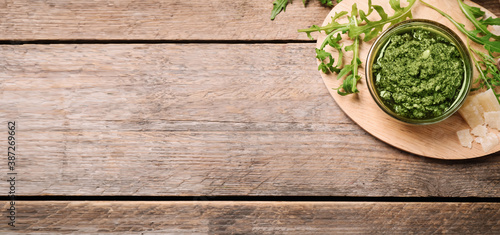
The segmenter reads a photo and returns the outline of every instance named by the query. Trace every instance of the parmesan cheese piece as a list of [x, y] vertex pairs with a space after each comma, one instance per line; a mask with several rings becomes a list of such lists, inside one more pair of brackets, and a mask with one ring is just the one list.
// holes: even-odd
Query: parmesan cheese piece
[[498, 136], [493, 133], [486, 133], [488, 134], [484, 137], [479, 137], [480, 139], [480, 143], [483, 149], [483, 151], [488, 152], [497, 145], [499, 144]]
[[500, 111], [495, 111], [491, 112], [485, 112], [484, 115], [485, 119], [485, 123], [491, 128], [496, 128], [494, 129], [500, 130]]
[[480, 125], [476, 126], [476, 127], [472, 129], [471, 133], [475, 136], [480, 137], [485, 137], [488, 131], [487, 127], [484, 125]]
[[[491, 89], [485, 91], [478, 94], [467, 97], [464, 103], [458, 112], [472, 129], [469, 134], [467, 130], [462, 130], [457, 132], [461, 145], [465, 147], [471, 148], [473, 140], [483, 147], [483, 151], [488, 152], [499, 144], [500, 134], [488, 133], [488, 127], [500, 130], [500, 104], [494, 93]], [[473, 134], [476, 138], [470, 135]]]
[[478, 100], [475, 95], [472, 95], [468, 97], [467, 98], [462, 106], [459, 110], [458, 112], [468, 124], [471, 128], [475, 128], [475, 127], [484, 123], [483, 115], [484, 111], [483, 107], [480, 105]]
[[457, 132], [457, 135], [462, 146], [465, 147], [472, 148], [473, 137], [470, 133], [470, 131], [469, 129], [465, 129]]
[[494, 93], [492, 89], [488, 89], [487, 91], [477, 94], [475, 97], [484, 110], [484, 112], [499, 111], [500, 111], [500, 104]]

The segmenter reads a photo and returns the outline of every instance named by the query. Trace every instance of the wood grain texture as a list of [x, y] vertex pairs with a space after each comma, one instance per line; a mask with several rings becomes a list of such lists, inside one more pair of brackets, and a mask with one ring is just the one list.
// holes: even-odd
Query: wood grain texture
[[[462, 147], [457, 136], [456, 131], [470, 128], [458, 113], [444, 121], [433, 125], [412, 125], [396, 121], [379, 108], [371, 96], [366, 83], [365, 69], [366, 61], [369, 51], [375, 40], [368, 42], [361, 42], [359, 56], [363, 63], [360, 67], [359, 72], [361, 80], [358, 84], [359, 93], [346, 97], [338, 95], [336, 90], [328, 89], [336, 102], [348, 116], [368, 132], [385, 142], [403, 150], [423, 156], [445, 159], [463, 159], [479, 157], [500, 151], [500, 144], [488, 152], [484, 151], [479, 143], [474, 143], [472, 149]], [[447, 19], [437, 12], [417, 1], [412, 9], [413, 19], [426, 19], [436, 21], [448, 27], [457, 33], [465, 45], [466, 36], [462, 33]], [[468, 30], [474, 27], [462, 13], [457, 1], [436, 1], [431, 4], [440, 9], [450, 9], [445, 12], [459, 22], [464, 22]], [[330, 22], [335, 13], [350, 10], [354, 0], [346, 0], [337, 5], [325, 19], [323, 26]], [[342, 82], [334, 73], [327, 74], [321, 73], [325, 84], [328, 88], [339, 87]], [[372, 3], [390, 9], [389, 1], [377, 0]], [[367, 11], [367, 2], [356, 1], [362, 10]], [[352, 54], [348, 53], [344, 59], [344, 64], [352, 60]], [[321, 35], [316, 47], [320, 47], [326, 36]], [[352, 40], [344, 38], [343, 43], [348, 45], [352, 44]], [[500, 35], [500, 27], [489, 29]], [[330, 47], [333, 57], [337, 58], [338, 53]], [[470, 43], [474, 48], [481, 49], [481, 45]], [[487, 16], [492, 16], [491, 12], [483, 8]], [[474, 80], [479, 75], [476, 70], [473, 75]], [[496, 135], [499, 131], [492, 130]], [[474, 3], [466, 2], [471, 5]]]
[[[50, 0], [46, 1], [10, 0], [2, 0], [0, 4], [0, 40], [179, 40], [306, 40], [306, 35], [297, 33], [297, 29], [321, 23], [331, 8], [319, 6], [319, 1], [309, 1], [307, 7], [303, 6], [301, 1], [294, 2], [286, 8], [286, 12], [282, 13], [273, 21], [269, 20], [273, 2], [269, 0], [247, 1], [215, 0], [211, 1], [151, 0]], [[475, 0], [497, 15], [500, 15], [500, 4], [495, 0]]]
[[308, 27], [313, 24], [319, 24], [332, 8], [320, 6], [319, 1], [311, 1], [305, 8], [300, 0], [289, 5], [284, 14], [280, 14], [274, 21], [270, 20], [272, 1], [267, 0], [249, 1], [216, 0], [208, 1], [198, 0], [192, 1], [170, 0], [66, 0], [33, 1], [23, 0], [5, 0], [0, 2], [0, 40], [70, 40], [79, 39], [92, 40], [96, 39], [113, 40], [307, 40], [306, 34], [299, 34], [296, 29]]
[[[455, 234], [500, 234], [500, 204], [496, 203], [384, 203], [362, 202], [197, 202], [87, 202], [17, 201], [16, 229], [13, 229], [3, 224], [0, 228], [1, 233], [38, 234], [76, 234], [223, 234], [344, 234], [348, 233], [361, 234], [440, 234], [444, 233]], [[9, 208], [8, 202], [4, 202], [2, 206], [4, 211]]]
[[[369, 196], [391, 196], [496, 197], [500, 196], [500, 154], [474, 160], [451, 162], [423, 158], [400, 151], [372, 137], [349, 119], [333, 100], [316, 71], [314, 52], [309, 44], [106, 44], [58, 45], [0, 45], [0, 97], [0, 123], [5, 126], [8, 120], [15, 120], [19, 128], [16, 133], [18, 158], [16, 163], [19, 182], [18, 195], [296, 195]], [[0, 149], [7, 149], [7, 141], [0, 141]], [[0, 139], [6, 140], [7, 131], [0, 131]], [[0, 188], [7, 188], [7, 181], [0, 181]], [[0, 168], [0, 174], [6, 175], [6, 168]]]

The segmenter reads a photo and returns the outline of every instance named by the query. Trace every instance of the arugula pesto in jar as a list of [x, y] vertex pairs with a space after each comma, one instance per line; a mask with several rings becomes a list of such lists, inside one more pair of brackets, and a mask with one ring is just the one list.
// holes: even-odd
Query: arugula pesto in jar
[[384, 48], [380, 50], [373, 64], [372, 73], [376, 90], [384, 104], [397, 114], [404, 117], [414, 119], [425, 119], [439, 116], [448, 110], [457, 98], [461, 90], [465, 72], [463, 59], [458, 49], [451, 41], [436, 33], [422, 28], [413, 28], [391, 36]]

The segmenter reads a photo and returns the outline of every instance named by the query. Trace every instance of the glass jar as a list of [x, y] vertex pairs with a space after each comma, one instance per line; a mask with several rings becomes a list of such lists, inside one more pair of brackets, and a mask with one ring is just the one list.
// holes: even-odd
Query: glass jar
[[[397, 120], [407, 123], [414, 124], [433, 124], [444, 120], [454, 114], [461, 107], [470, 91], [472, 82], [472, 64], [470, 55], [467, 48], [458, 36], [451, 30], [445, 26], [437, 22], [423, 19], [411, 19], [396, 24], [384, 31], [376, 40], [372, 46], [368, 54], [365, 68], [367, 85], [371, 95], [378, 106], [386, 113]], [[397, 105], [392, 105], [388, 100], [393, 98], [381, 97], [384, 93], [380, 93], [377, 86], [377, 75], [374, 75], [374, 65], [380, 57], [385, 56], [384, 51], [391, 42], [391, 37], [395, 35], [411, 32], [415, 29], [429, 31], [434, 34], [442, 37], [453, 44], [457, 48], [462, 60], [464, 68], [463, 79], [459, 89], [458, 94], [453, 95], [455, 98], [447, 108], [438, 115], [428, 116], [422, 118], [408, 117], [410, 115], [404, 115], [397, 112]], [[428, 56], [430, 52], [428, 50], [421, 54], [423, 57]], [[408, 75], [407, 77], [402, 79], [408, 79]]]

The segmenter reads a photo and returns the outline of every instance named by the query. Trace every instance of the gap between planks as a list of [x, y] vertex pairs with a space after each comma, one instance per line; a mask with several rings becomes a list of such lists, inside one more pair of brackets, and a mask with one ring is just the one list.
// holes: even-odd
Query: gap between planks
[[73, 40], [0, 40], [0, 45], [35, 45], [58, 44], [297, 44], [310, 43], [312, 44], [318, 42], [315, 40], [146, 40], [116, 40], [96, 39], [92, 40], [78, 39]]
[[[177, 201], [182, 202], [190, 201], [193, 202], [225, 202], [229, 201], [242, 202], [388, 202], [417, 203], [431, 202], [438, 203], [500, 203], [500, 197], [363, 197], [341, 196], [267, 196], [263, 195], [259, 196], [207, 196], [203, 195], [187, 196], [99, 196], [79, 196], [57, 195], [41, 195], [33, 196], [19, 195], [15, 197], [15, 201], [117, 201], [126, 201], [145, 202], [149, 201], [164, 202], [173, 202]], [[0, 201], [10, 200], [9, 196], [1, 196]]]

